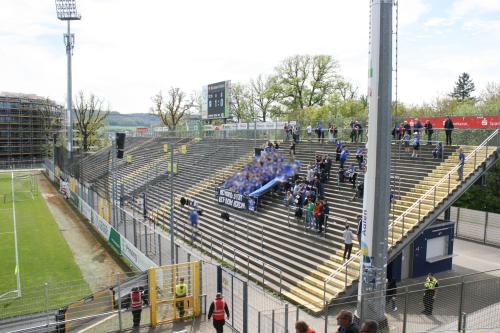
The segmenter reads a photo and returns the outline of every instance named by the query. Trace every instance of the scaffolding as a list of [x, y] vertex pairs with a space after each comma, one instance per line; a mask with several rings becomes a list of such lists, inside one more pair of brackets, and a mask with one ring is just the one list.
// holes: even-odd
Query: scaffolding
[[50, 154], [53, 134], [59, 133], [61, 127], [61, 121], [64, 114], [63, 107], [48, 99], [34, 95], [5, 93], [0, 93], [0, 169], [13, 168], [33, 167], [42, 163], [44, 159]]

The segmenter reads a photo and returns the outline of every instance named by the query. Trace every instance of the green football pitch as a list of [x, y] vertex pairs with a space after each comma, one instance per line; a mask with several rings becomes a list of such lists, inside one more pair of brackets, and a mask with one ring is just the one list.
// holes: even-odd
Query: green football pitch
[[[11, 173], [0, 173], [0, 319], [10, 316], [42, 311], [46, 308], [55, 309], [89, 294], [90, 290], [74, 260], [73, 255], [38, 189], [37, 177], [44, 177], [40, 174], [36, 175], [28, 173], [14, 173], [14, 197], [12, 193], [12, 180]], [[21, 297], [17, 297], [17, 277], [19, 273]], [[18, 265], [16, 265], [16, 256], [15, 235], [17, 235]], [[16, 221], [14, 231], [14, 206]]]

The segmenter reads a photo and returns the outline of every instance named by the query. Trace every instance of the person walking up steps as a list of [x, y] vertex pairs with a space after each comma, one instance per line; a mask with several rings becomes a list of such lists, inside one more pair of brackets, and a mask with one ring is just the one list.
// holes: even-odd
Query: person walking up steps
[[350, 258], [351, 253], [353, 244], [352, 242], [353, 236], [352, 232], [349, 228], [349, 225], [346, 224], [344, 232], [343, 231], [344, 243], [345, 247], [344, 248], [343, 260], [349, 260]]

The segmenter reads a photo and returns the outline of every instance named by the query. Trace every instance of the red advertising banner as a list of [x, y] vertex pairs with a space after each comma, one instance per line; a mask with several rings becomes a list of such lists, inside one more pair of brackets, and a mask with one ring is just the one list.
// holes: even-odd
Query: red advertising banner
[[137, 127], [135, 130], [136, 132], [145, 133], [149, 131], [149, 128], [145, 127]]
[[[495, 128], [499, 126], [499, 116], [450, 116], [451, 119], [455, 128]], [[429, 119], [434, 129], [435, 128], [444, 128], [444, 124], [446, 117], [407, 117], [406, 120], [413, 128], [415, 119], [418, 118], [423, 126]]]

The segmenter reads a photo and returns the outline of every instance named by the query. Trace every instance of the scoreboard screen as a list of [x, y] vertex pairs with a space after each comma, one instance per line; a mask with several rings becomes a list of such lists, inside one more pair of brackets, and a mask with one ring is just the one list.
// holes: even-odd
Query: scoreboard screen
[[203, 95], [203, 101], [205, 105], [202, 106], [202, 115], [204, 119], [218, 119], [225, 118], [229, 117], [230, 113], [230, 81], [221, 81], [223, 82], [214, 83], [204, 87], [202, 95]]

